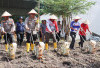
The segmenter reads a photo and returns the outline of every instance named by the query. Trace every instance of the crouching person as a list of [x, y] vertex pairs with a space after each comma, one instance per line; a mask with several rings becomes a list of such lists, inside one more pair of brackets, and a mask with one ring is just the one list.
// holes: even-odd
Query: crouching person
[[4, 35], [5, 45], [5, 50], [8, 51], [8, 44], [11, 44], [9, 45], [10, 49], [10, 53], [12, 53], [10, 55], [13, 60], [15, 58], [15, 54], [14, 50], [13, 46], [14, 48], [13, 44], [14, 40], [13, 39], [14, 32], [15, 30], [15, 26], [14, 22], [12, 18], [8, 18], [13, 15], [11, 15], [11, 14], [6, 11], [2, 14], [2, 17], [5, 19], [1, 21], [1, 31]]
[[26, 18], [25, 21], [26, 35], [27, 41], [26, 45], [27, 51], [28, 53], [30, 49], [30, 44], [31, 46], [31, 51], [35, 50], [34, 49], [35, 43], [34, 42], [36, 41], [37, 37], [37, 32], [35, 28], [37, 25], [37, 18], [34, 16], [38, 13], [33, 9], [28, 13], [29, 15], [30, 16]]
[[83, 48], [83, 44], [85, 40], [86, 42], [86, 33], [87, 29], [90, 33], [91, 35], [92, 33], [90, 31], [88, 26], [89, 22], [90, 21], [86, 20], [82, 22], [84, 23], [81, 24], [81, 27], [79, 31], [80, 39], [79, 45], [82, 49]]
[[23, 41], [24, 35], [25, 25], [23, 21], [23, 17], [20, 17], [19, 20], [20, 21], [16, 23], [16, 28], [17, 40], [17, 44], [21, 46]]
[[47, 19], [46, 27], [46, 31], [45, 38], [46, 36], [45, 40], [46, 39], [45, 45], [45, 49], [48, 50], [48, 48], [49, 38], [52, 37], [54, 46], [54, 50], [57, 50], [57, 46], [56, 37], [55, 31], [58, 32], [58, 28], [57, 23], [55, 20], [58, 18], [54, 15], [51, 15], [49, 19], [48, 21]]

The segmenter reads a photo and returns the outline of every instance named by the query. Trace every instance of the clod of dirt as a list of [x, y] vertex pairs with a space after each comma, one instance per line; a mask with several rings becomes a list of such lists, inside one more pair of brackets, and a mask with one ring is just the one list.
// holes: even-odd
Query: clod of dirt
[[70, 66], [71, 64], [71, 62], [64, 61], [62, 64], [65, 66], [66, 65]]

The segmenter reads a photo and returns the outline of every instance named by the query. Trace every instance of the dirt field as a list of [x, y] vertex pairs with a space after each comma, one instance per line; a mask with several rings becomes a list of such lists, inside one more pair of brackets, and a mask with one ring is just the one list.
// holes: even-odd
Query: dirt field
[[96, 45], [97, 51], [95, 54], [91, 54], [83, 52], [81, 52], [77, 43], [79, 42], [77, 41], [75, 45], [76, 46], [75, 50], [73, 50], [71, 51], [69, 56], [64, 56], [60, 55], [53, 51], [53, 47], [52, 43], [49, 47], [49, 50], [48, 51], [44, 51], [44, 58], [43, 62], [41, 62], [38, 60], [36, 58], [32, 53], [33, 52], [26, 53], [26, 48], [24, 43], [23, 46], [17, 48], [16, 59], [12, 60], [9, 60], [8, 56], [7, 58], [7, 54], [4, 49], [4, 44], [1, 43], [0, 46], [0, 68], [100, 68], [100, 42], [97, 42], [97, 47]]

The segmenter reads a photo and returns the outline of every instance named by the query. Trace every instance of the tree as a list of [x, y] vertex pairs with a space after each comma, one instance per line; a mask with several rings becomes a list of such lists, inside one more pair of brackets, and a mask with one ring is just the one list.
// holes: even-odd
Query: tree
[[[41, 0], [42, 8], [41, 8], [44, 13], [50, 13], [54, 14], [58, 16], [62, 15], [63, 21], [63, 26], [64, 24], [66, 28], [66, 18], [67, 16], [67, 21], [68, 25], [69, 25], [72, 19], [73, 14], [74, 15], [81, 14], [85, 14], [88, 9], [93, 5], [96, 3], [94, 1], [82, 0]], [[68, 29], [70, 30], [69, 26]], [[69, 31], [68, 34], [69, 36]]]

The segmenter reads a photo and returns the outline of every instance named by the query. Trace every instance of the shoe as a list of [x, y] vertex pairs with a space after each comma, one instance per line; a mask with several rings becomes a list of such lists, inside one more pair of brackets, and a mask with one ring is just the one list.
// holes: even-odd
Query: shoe
[[26, 43], [26, 48], [28, 53], [30, 49], [30, 43]]
[[48, 50], [48, 43], [45, 43], [45, 49]]
[[74, 48], [70, 48], [70, 50], [76, 50]]
[[55, 51], [53, 52], [57, 52], [57, 48], [53, 50]]
[[56, 42], [52, 43], [54, 44], [54, 49], [57, 49], [57, 43]]

